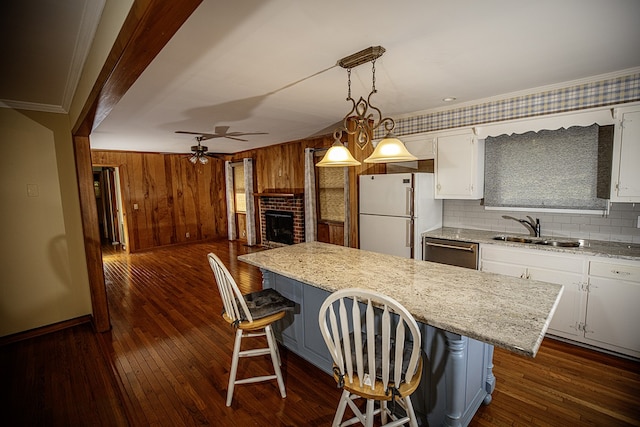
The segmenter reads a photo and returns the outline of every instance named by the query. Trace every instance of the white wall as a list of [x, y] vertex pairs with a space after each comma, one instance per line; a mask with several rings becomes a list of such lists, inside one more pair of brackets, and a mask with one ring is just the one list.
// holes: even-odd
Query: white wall
[[450, 227], [487, 230], [506, 233], [529, 234], [524, 226], [512, 220], [503, 219], [501, 215], [507, 215], [522, 219], [527, 215], [540, 219], [543, 236], [568, 237], [597, 240], [636, 243], [640, 243], [640, 229], [636, 228], [637, 219], [640, 214], [640, 204], [622, 203], [612, 204], [609, 215], [605, 217], [598, 215], [505, 211], [485, 210], [478, 200], [445, 200], [443, 207], [443, 226]]
[[71, 134], [67, 115], [48, 113], [24, 112], [2, 108], [0, 112], [0, 195], [2, 202], [0, 213], [0, 233], [2, 240], [0, 247], [0, 337], [70, 319], [91, 313], [90, 292], [85, 258]]

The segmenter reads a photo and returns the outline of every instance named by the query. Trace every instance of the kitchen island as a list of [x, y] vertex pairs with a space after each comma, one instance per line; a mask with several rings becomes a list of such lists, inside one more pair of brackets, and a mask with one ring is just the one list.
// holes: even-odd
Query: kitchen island
[[395, 298], [409, 310], [421, 326], [425, 363], [421, 386], [412, 397], [415, 409], [423, 424], [455, 426], [467, 425], [482, 402], [489, 403], [495, 384], [492, 368], [493, 345], [527, 356], [535, 357], [562, 291], [562, 286], [519, 279], [446, 265], [408, 259], [316, 242], [310, 242], [239, 256], [239, 260], [258, 266], [263, 274], [263, 287], [276, 289], [297, 303], [299, 310], [280, 325], [277, 338], [288, 348], [326, 372], [331, 374], [331, 360], [318, 328], [319, 307], [329, 293], [345, 288], [357, 287], [375, 290]]

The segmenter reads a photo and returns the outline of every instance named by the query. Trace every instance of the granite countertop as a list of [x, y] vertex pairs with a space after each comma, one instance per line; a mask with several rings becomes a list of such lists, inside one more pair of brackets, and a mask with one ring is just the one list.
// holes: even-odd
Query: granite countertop
[[521, 354], [533, 357], [537, 352], [562, 292], [562, 286], [435, 263], [408, 259], [356, 249], [316, 242], [309, 242], [238, 256], [239, 260], [307, 284], [332, 292], [343, 288], [358, 287], [378, 291], [396, 299], [409, 310], [418, 321], [447, 331], [466, 336]]
[[[582, 246], [576, 247], [549, 246], [532, 243], [507, 242], [494, 240], [493, 237], [498, 236], [514, 236], [530, 238], [528, 235], [512, 233], [504, 233], [492, 231], [446, 227], [422, 233], [423, 237], [439, 238], [452, 240], [472, 242], [483, 244], [489, 244], [557, 252], [622, 259], [635, 260], [640, 261], [640, 244], [633, 244], [621, 242], [612, 242], [593, 240], [580, 240]], [[544, 237], [531, 239], [550, 239], [562, 241], [577, 240], [568, 238], [548, 237]]]

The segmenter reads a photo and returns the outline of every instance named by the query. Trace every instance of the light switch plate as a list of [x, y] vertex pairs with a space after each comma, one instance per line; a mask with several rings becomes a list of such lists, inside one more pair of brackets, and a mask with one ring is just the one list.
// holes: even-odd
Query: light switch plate
[[39, 197], [39, 189], [37, 184], [27, 184], [27, 193], [28, 197]]
[[637, 219], [637, 228], [640, 228], [640, 216], [638, 216]]

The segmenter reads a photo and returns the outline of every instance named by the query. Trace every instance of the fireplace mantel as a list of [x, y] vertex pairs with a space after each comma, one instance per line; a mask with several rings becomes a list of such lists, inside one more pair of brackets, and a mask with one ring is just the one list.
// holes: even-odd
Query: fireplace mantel
[[260, 193], [256, 193], [256, 197], [283, 197], [296, 198], [303, 197], [304, 193], [304, 190], [300, 188], [293, 188], [291, 189], [267, 189]]

